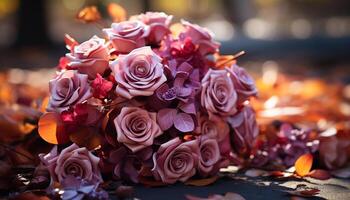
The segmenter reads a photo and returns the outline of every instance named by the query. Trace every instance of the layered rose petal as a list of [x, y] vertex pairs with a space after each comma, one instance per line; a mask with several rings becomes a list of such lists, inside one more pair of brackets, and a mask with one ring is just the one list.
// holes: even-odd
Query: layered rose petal
[[110, 28], [103, 29], [103, 31], [109, 39], [111, 42], [113, 46], [118, 53], [128, 53], [130, 52], [134, 49], [145, 46], [145, 39], [149, 34], [149, 29], [146, 25], [139, 21], [125, 21], [123, 22], [117, 23], [113, 23]]
[[146, 13], [131, 17], [131, 20], [138, 20], [149, 26], [150, 30], [150, 32], [147, 38], [148, 43], [153, 44], [159, 44], [164, 37], [165, 36], [171, 33], [169, 28], [171, 21], [173, 17], [172, 15], [166, 15], [165, 13], [161, 12], [146, 12]]
[[166, 81], [166, 77], [163, 72], [164, 68], [160, 57], [154, 53], [150, 47], [143, 47], [134, 50], [127, 55], [120, 55], [116, 61], [111, 64], [111, 68], [115, 75], [115, 79], [118, 84], [116, 88], [116, 93], [121, 96], [130, 99], [136, 96], [151, 96], [158, 87]]
[[60, 152], [59, 154], [57, 150], [57, 146], [54, 147], [49, 154], [45, 155], [39, 155], [40, 158], [43, 164], [47, 167], [49, 171], [51, 176], [52, 182], [63, 182], [66, 178], [70, 176], [79, 177], [93, 183], [97, 184], [101, 182], [102, 180], [98, 165], [100, 159], [94, 155], [85, 148], [79, 148], [76, 144], [72, 144], [72, 145], [64, 149]]
[[233, 116], [227, 119], [233, 129], [234, 130], [232, 139], [234, 144], [233, 147], [237, 153], [242, 154], [249, 154], [251, 149], [252, 149], [257, 136], [258, 136], [259, 130], [256, 120], [254, 111], [251, 107], [245, 106], [240, 112]]
[[134, 152], [138, 151], [148, 146], [151, 146], [155, 137], [157, 137], [163, 133], [160, 128], [156, 122], [156, 113], [147, 112], [146, 110], [136, 107], [124, 107], [114, 121], [117, 133], [117, 138], [118, 142], [123, 144], [127, 146], [131, 150]]
[[69, 61], [68, 66], [71, 69], [77, 69], [80, 73], [87, 74], [91, 80], [96, 77], [96, 74], [103, 74], [109, 65], [109, 51], [105, 42], [105, 40], [94, 35], [92, 38], [85, 42], [79, 45], [74, 46], [74, 49], [69, 53], [65, 55]]
[[249, 100], [250, 97], [256, 96], [258, 92], [253, 78], [246, 72], [246, 70], [236, 65], [233, 65], [229, 68], [227, 68], [231, 75], [232, 80], [233, 80], [236, 91], [238, 95], [238, 99], [239, 103], [243, 103], [245, 100]]
[[234, 87], [234, 84], [231, 78], [231, 74], [226, 70], [214, 70], [210, 69], [205, 76], [202, 81], [201, 104], [208, 111], [210, 119], [216, 115], [223, 116], [227, 116], [235, 114], [237, 111], [236, 105], [237, 103], [237, 94]]
[[203, 136], [199, 138], [200, 142], [199, 148], [200, 152], [199, 157], [198, 168], [199, 172], [202, 176], [206, 176], [216, 172], [216, 170], [214, 167], [216, 163], [220, 160], [220, 152], [218, 142], [216, 139], [211, 138], [204, 136]]
[[182, 143], [179, 138], [175, 138], [161, 145], [157, 152], [153, 156], [154, 167], [152, 170], [155, 179], [160, 180], [165, 183], [171, 184], [177, 181], [181, 181], [183, 182], [187, 180], [191, 177], [196, 173], [196, 167], [198, 163], [199, 148], [198, 147], [198, 141], [194, 140]]
[[62, 72], [54, 79], [49, 82], [50, 93], [50, 97], [49, 102], [47, 109], [49, 111], [56, 111], [60, 112], [69, 108], [69, 107], [82, 102], [86, 100], [92, 96], [91, 89], [88, 83], [88, 76], [84, 74], [80, 74], [73, 70], [68, 70]]
[[184, 40], [187, 38], [191, 38], [193, 44], [197, 45], [198, 47], [199, 52], [203, 55], [211, 54], [217, 52], [220, 45], [220, 44], [214, 41], [213, 40], [213, 33], [207, 29], [199, 26], [200, 25], [193, 24], [187, 21], [183, 20], [181, 22], [182, 24], [185, 28], [184, 32], [181, 33], [180, 36], [181, 39]]

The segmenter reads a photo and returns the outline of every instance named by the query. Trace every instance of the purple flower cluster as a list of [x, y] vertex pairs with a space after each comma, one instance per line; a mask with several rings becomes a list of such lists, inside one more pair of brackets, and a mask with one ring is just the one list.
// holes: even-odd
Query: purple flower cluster
[[[112, 173], [114, 178], [125, 179], [138, 183], [141, 177], [151, 177], [164, 183], [174, 183], [178, 181], [185, 181], [195, 175], [205, 177], [217, 173], [220, 168], [228, 164], [236, 155], [249, 154], [258, 132], [254, 111], [248, 106], [250, 98], [257, 95], [257, 90], [253, 79], [244, 69], [236, 65], [217, 67], [215, 58], [219, 56], [219, 43], [214, 41], [212, 33], [207, 29], [183, 20], [181, 22], [182, 27], [178, 34], [170, 29], [172, 16], [156, 12], [149, 12], [137, 16], [133, 16], [127, 21], [112, 24], [110, 28], [103, 29], [107, 41], [96, 36], [81, 44], [73, 43], [58, 73], [57, 77], [50, 82], [50, 97], [48, 111], [59, 113], [65, 126], [78, 128], [83, 126], [92, 127], [105, 137], [100, 150], [100, 167], [103, 173]], [[70, 157], [59, 155], [55, 152], [42, 157], [45, 164], [56, 169], [50, 171], [55, 180], [61, 181], [62, 175], [86, 176], [80, 169], [90, 173], [92, 168], [95, 176], [95, 162], [98, 160], [86, 153], [82, 154], [89, 159], [71, 161], [72, 166], [68, 168], [63, 162], [79, 156], [82, 150], [73, 150]], [[68, 150], [63, 150], [60, 154], [66, 154], [74, 147], [69, 147]], [[97, 177], [89, 174], [89, 178]]]
[[311, 137], [311, 132], [306, 130], [298, 129], [287, 123], [281, 124], [278, 132], [270, 139], [263, 141], [258, 141], [254, 150], [251, 156], [251, 165], [255, 167], [262, 167], [270, 165], [275, 166], [289, 167], [294, 165], [295, 161], [302, 155], [308, 153], [314, 153], [318, 150], [319, 140]]

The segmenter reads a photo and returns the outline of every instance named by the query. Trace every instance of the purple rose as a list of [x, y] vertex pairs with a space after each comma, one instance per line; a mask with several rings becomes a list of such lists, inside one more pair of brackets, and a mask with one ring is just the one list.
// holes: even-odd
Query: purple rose
[[87, 74], [91, 80], [96, 77], [96, 74], [103, 74], [106, 69], [108, 68], [109, 64], [109, 51], [106, 44], [104, 39], [95, 36], [88, 40], [84, 42], [79, 45], [74, 46], [72, 52], [65, 55], [69, 59], [68, 67], [71, 69], [77, 69], [80, 73]]
[[214, 121], [209, 119], [207, 115], [201, 115], [200, 118], [199, 122], [200, 124], [200, 134], [203, 135], [208, 136], [206, 137], [217, 139], [219, 142], [226, 138], [226, 137], [229, 133], [229, 128], [228, 124], [224, 121], [222, 119], [218, 118]]
[[191, 177], [196, 174], [196, 167], [198, 163], [198, 158], [199, 152], [198, 141], [194, 140], [185, 142], [181, 142], [180, 138], [175, 138], [161, 145], [157, 152], [153, 156], [154, 167], [152, 170], [154, 176], [156, 180], [160, 180], [165, 183], [172, 184], [179, 180], [183, 182], [187, 180]]
[[72, 144], [72, 145], [64, 149], [59, 153], [58, 153], [56, 145], [51, 151], [51, 152], [45, 155], [41, 154], [39, 156], [44, 165], [47, 167], [50, 173], [52, 181], [61, 183], [64, 179], [70, 176], [79, 177], [93, 183], [97, 184], [103, 181], [99, 169], [98, 164], [100, 159], [94, 155], [84, 147], [80, 149], [76, 144]]
[[131, 17], [132, 20], [139, 20], [150, 27], [150, 32], [147, 38], [147, 41], [151, 44], [156, 44], [160, 43], [164, 36], [171, 33], [169, 29], [169, 26], [173, 17], [172, 15], [168, 15], [163, 12], [146, 12], [146, 13]]
[[249, 99], [249, 97], [256, 96], [258, 92], [253, 78], [247, 73], [245, 69], [240, 67], [236, 65], [232, 65], [231, 68], [227, 68], [231, 75], [231, 77], [234, 83], [235, 89], [238, 95], [238, 97], [239, 103], [243, 103], [244, 101]]
[[185, 31], [180, 34], [180, 39], [184, 40], [187, 38], [191, 38], [193, 44], [197, 45], [198, 47], [199, 52], [203, 55], [211, 54], [217, 52], [220, 45], [220, 44], [214, 41], [213, 40], [213, 33], [207, 29], [200, 26], [196, 24], [193, 24], [187, 21], [183, 20], [181, 22], [184, 27]]
[[116, 93], [123, 97], [130, 99], [136, 96], [151, 96], [158, 87], [167, 80], [165, 74], [163, 73], [164, 69], [161, 59], [158, 55], [154, 53], [150, 47], [143, 47], [134, 50], [126, 55], [120, 55], [116, 61], [111, 64], [111, 68], [115, 75], [115, 79], [118, 84], [116, 88]]
[[124, 22], [117, 23], [113, 23], [110, 28], [103, 29], [103, 31], [107, 36], [111, 42], [113, 46], [118, 53], [128, 53], [134, 49], [145, 46], [145, 37], [149, 35], [149, 29], [146, 25], [139, 21], [122, 21]]
[[211, 138], [204, 136], [203, 136], [199, 138], [200, 142], [199, 149], [200, 153], [198, 165], [198, 169], [199, 173], [203, 176], [208, 176], [217, 171], [215, 167], [215, 166], [220, 159], [220, 152], [218, 142], [216, 139]]
[[202, 79], [201, 104], [209, 113], [209, 119], [217, 115], [226, 117], [227, 116], [235, 114], [237, 111], [236, 105], [237, 103], [237, 94], [235, 89], [234, 84], [230, 76], [231, 76], [227, 69], [221, 70], [215, 70], [209, 69], [204, 78]]
[[140, 108], [136, 107], [123, 107], [119, 115], [114, 119], [114, 123], [116, 128], [117, 134], [117, 139], [119, 143], [123, 143], [125, 145], [134, 152], [138, 151], [148, 146], [152, 146], [154, 138], [162, 134], [162, 132], [160, 128], [156, 122], [156, 113], [152, 113]]
[[248, 155], [253, 147], [256, 137], [258, 136], [259, 130], [256, 120], [254, 111], [251, 107], [245, 106], [242, 110], [235, 115], [227, 119], [233, 129], [234, 130], [232, 139], [233, 141], [233, 147], [236, 151], [239, 155], [240, 154]]
[[49, 81], [50, 98], [47, 110], [50, 111], [58, 111], [60, 112], [67, 109], [71, 106], [84, 101], [91, 97], [92, 95], [91, 89], [88, 83], [88, 75], [84, 74], [80, 74], [73, 70], [69, 70], [61, 72], [55, 79]]

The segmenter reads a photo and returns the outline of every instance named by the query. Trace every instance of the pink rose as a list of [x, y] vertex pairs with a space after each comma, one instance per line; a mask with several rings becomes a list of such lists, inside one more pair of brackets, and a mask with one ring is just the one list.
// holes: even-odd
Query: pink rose
[[66, 70], [68, 71], [63, 71], [54, 79], [49, 82], [50, 97], [48, 106], [47, 111], [58, 111], [60, 112], [69, 108], [69, 107], [82, 102], [86, 100], [92, 96], [91, 89], [88, 83], [88, 76], [85, 74], [80, 74], [73, 70]]
[[234, 115], [237, 111], [236, 107], [237, 99], [237, 94], [234, 87], [234, 84], [230, 76], [231, 76], [227, 69], [221, 70], [215, 70], [209, 69], [209, 70], [204, 77], [201, 82], [202, 86], [201, 97], [201, 105], [207, 110], [209, 114], [209, 118], [213, 118], [215, 115], [224, 116]]
[[163, 12], [146, 12], [146, 13], [131, 17], [132, 20], [139, 20], [150, 27], [150, 32], [147, 38], [148, 42], [151, 44], [156, 44], [160, 43], [164, 36], [171, 33], [169, 29], [169, 26], [173, 17], [172, 15], [168, 15]]
[[233, 139], [233, 147], [236, 151], [237, 153], [241, 154], [248, 155], [253, 147], [255, 141], [258, 135], [259, 131], [258, 125], [257, 124], [254, 111], [251, 107], [245, 106], [242, 110], [235, 115], [229, 118], [228, 119], [228, 123], [229, 122], [234, 131], [232, 141]]
[[156, 113], [147, 112], [146, 110], [136, 107], [123, 107], [119, 115], [114, 119], [114, 123], [116, 128], [117, 134], [117, 138], [118, 142], [122, 143], [128, 147], [128, 148], [134, 152], [138, 151], [148, 146], [152, 146], [154, 138], [162, 134], [162, 132], [160, 128], [156, 122]]
[[218, 141], [222, 141], [229, 133], [229, 127], [227, 123], [220, 118], [215, 119], [215, 121], [209, 119], [207, 115], [201, 115], [199, 120], [201, 131], [200, 129], [200, 134], [203, 135], [208, 136], [206, 137], [217, 139]]
[[154, 176], [156, 180], [160, 180], [165, 183], [172, 184], [179, 180], [183, 182], [187, 180], [194, 175], [195, 175], [198, 162], [199, 149], [197, 140], [182, 142], [179, 138], [175, 138], [161, 145], [157, 152], [153, 156], [154, 167], [152, 170]]
[[115, 79], [118, 84], [116, 88], [116, 93], [123, 97], [130, 99], [136, 96], [151, 96], [157, 88], [167, 80], [165, 74], [163, 73], [164, 69], [161, 59], [158, 55], [154, 53], [150, 47], [143, 47], [134, 50], [126, 55], [120, 55], [116, 61], [111, 64], [111, 68], [115, 75]]
[[149, 29], [146, 25], [139, 21], [122, 21], [124, 22], [116, 23], [111, 24], [111, 28], [103, 29], [103, 31], [107, 36], [111, 42], [113, 46], [118, 53], [128, 53], [134, 49], [145, 46], [145, 39], [149, 34]]
[[102, 180], [98, 165], [100, 159], [94, 155], [84, 147], [85, 148], [79, 148], [76, 144], [72, 144], [72, 145], [64, 149], [59, 153], [58, 153], [56, 145], [51, 151], [51, 152], [45, 155], [41, 154], [39, 156], [43, 164], [47, 167], [49, 171], [51, 176], [51, 180], [57, 182], [62, 182], [66, 178], [70, 176], [79, 177], [93, 183], [100, 183]]
[[258, 92], [253, 78], [246, 72], [246, 70], [236, 65], [232, 65], [231, 68], [226, 69], [231, 73], [231, 77], [234, 83], [235, 88], [238, 95], [238, 97], [239, 103], [243, 103], [245, 100], [249, 100], [249, 97], [256, 96]]
[[204, 136], [199, 137], [200, 143], [199, 148], [200, 152], [199, 156], [198, 169], [199, 173], [203, 176], [207, 176], [212, 174], [210, 173], [214, 173], [218, 170], [214, 167], [218, 162], [220, 159], [220, 152], [218, 142], [216, 139], [211, 138]]
[[187, 21], [183, 20], [181, 22], [185, 29], [180, 35], [180, 40], [184, 40], [187, 38], [191, 38], [193, 44], [197, 45], [200, 53], [203, 55], [211, 54], [217, 52], [220, 45], [220, 44], [214, 41], [213, 40], [213, 33], [207, 29], [200, 26], [196, 24], [193, 24]]
[[105, 45], [105, 40], [94, 35], [92, 38], [84, 42], [79, 45], [74, 46], [72, 52], [65, 55], [69, 59], [68, 67], [71, 69], [77, 69], [80, 73], [87, 74], [91, 80], [96, 77], [96, 74], [103, 74], [109, 65], [109, 51], [106, 44]]

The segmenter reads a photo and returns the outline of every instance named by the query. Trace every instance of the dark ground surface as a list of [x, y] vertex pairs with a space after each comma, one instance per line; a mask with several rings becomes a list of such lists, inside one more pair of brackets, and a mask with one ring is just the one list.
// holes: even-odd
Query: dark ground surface
[[283, 191], [294, 189], [299, 184], [304, 184], [310, 187], [317, 188], [321, 191], [317, 196], [308, 199], [319, 199], [342, 200], [350, 200], [350, 180], [333, 178], [325, 181], [323, 181], [307, 178], [303, 180], [290, 178], [282, 180], [267, 178], [250, 178], [242, 176], [235, 176], [232, 178], [225, 177], [220, 179], [212, 185], [203, 187], [189, 186], [182, 184], [177, 184], [170, 186], [158, 188], [150, 188], [142, 186], [136, 186], [135, 189], [136, 194], [135, 197], [144, 200], [168, 200], [173, 199], [178, 200], [185, 199], [185, 195], [188, 194], [201, 197], [207, 197], [211, 194], [224, 194], [228, 192], [232, 192], [237, 193], [244, 197], [247, 200], [278, 199], [291, 199], [291, 196]]

